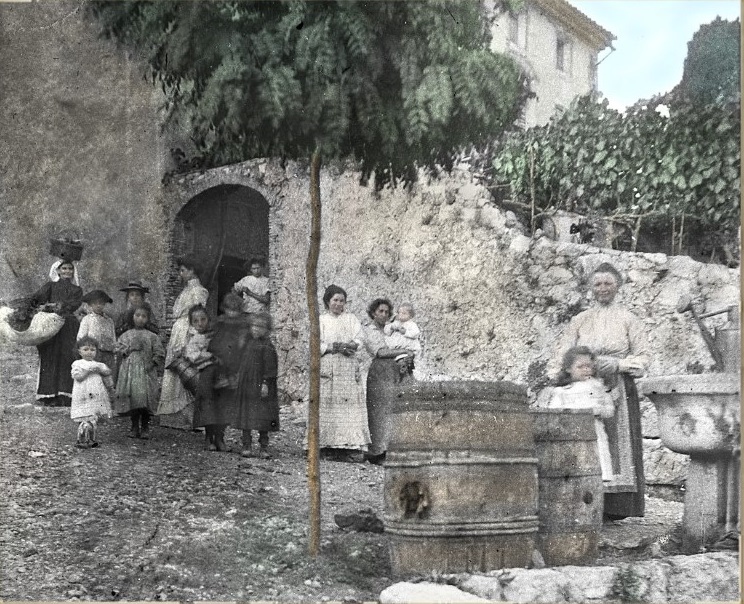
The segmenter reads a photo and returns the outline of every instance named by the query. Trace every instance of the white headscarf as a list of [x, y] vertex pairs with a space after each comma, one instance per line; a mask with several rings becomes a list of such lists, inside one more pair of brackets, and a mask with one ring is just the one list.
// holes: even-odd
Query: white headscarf
[[71, 261], [68, 261], [60, 259], [55, 262], [51, 267], [49, 273], [49, 277], [52, 282], [56, 282], [60, 280], [60, 277], [57, 270], [63, 263], [67, 263], [71, 264], [74, 268], [74, 273], [72, 281], [75, 285], [79, 286], [80, 285], [79, 281], [78, 270], [77, 266]]

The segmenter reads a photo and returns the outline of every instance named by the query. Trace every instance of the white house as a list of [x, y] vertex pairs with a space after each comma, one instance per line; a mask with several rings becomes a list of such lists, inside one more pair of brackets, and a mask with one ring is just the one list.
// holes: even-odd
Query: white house
[[612, 45], [615, 36], [585, 15], [565, 0], [526, 0], [521, 9], [514, 13], [503, 11], [498, 14], [492, 27], [492, 50], [512, 55], [523, 68], [531, 81], [531, 88], [536, 96], [527, 102], [520, 125], [527, 127], [546, 124], [555, 111], [568, 106], [575, 97], [597, 90], [597, 65], [599, 53]]

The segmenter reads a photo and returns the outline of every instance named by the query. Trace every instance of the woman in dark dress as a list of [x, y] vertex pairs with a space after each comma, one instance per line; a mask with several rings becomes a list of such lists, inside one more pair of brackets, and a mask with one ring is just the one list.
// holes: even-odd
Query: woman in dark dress
[[52, 310], [64, 319], [64, 324], [58, 333], [49, 340], [37, 346], [40, 360], [39, 375], [36, 398], [47, 406], [70, 406], [71, 402], [73, 380], [71, 374], [71, 366], [75, 359], [75, 344], [80, 323], [73, 313], [81, 306], [83, 293], [82, 288], [75, 284], [75, 265], [69, 261], [57, 261], [50, 271], [50, 281], [44, 284], [31, 298], [31, 307], [44, 307], [48, 310]]
[[376, 298], [369, 306], [367, 312], [372, 321], [365, 331], [365, 346], [368, 352], [373, 358], [367, 377], [366, 398], [371, 443], [366, 457], [372, 463], [381, 463], [384, 459], [389, 441], [389, 403], [394, 398], [392, 390], [404, 381], [412, 379], [413, 355], [406, 350], [389, 348], [385, 342], [384, 328], [390, 318], [393, 309], [392, 302], [383, 298]]

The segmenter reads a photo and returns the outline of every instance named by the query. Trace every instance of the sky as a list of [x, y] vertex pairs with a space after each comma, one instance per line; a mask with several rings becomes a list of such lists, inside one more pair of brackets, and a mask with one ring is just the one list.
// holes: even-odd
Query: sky
[[611, 107], [621, 110], [639, 100], [670, 91], [681, 80], [688, 43], [701, 25], [715, 20], [716, 16], [732, 21], [741, 15], [741, 0], [567, 0], [598, 24], [615, 35], [614, 50], [606, 49], [600, 53], [598, 58], [601, 63], [598, 68], [599, 90], [609, 101]]

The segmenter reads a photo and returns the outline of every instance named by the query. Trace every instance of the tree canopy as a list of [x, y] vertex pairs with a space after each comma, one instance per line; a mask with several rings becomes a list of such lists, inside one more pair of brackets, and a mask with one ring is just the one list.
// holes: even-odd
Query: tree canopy
[[318, 0], [183, 2], [160, 0], [153, 2], [94, 2], [90, 5], [105, 34], [141, 52], [153, 83], [162, 85], [169, 118], [184, 122], [205, 168], [259, 157], [310, 158], [310, 242], [306, 271], [306, 292], [310, 322], [310, 357], [308, 417], [308, 482], [310, 493], [310, 554], [319, 552], [320, 517], [319, 436], [320, 356], [317, 273], [321, 234], [320, 167], [323, 158], [356, 158], [361, 164], [363, 180], [374, 172], [376, 188], [398, 181], [414, 182], [419, 167], [451, 169], [454, 153], [464, 146], [485, 146], [513, 124], [527, 95], [526, 80], [513, 60], [489, 51], [490, 27], [485, 4], [479, 0], [376, 1]]
[[204, 167], [228, 164], [256, 157], [309, 157], [317, 148], [324, 158], [343, 157], [359, 159], [365, 179], [375, 170], [377, 187], [398, 179], [412, 180], [416, 166], [451, 165], [452, 152], [462, 146], [487, 144], [513, 123], [526, 97], [526, 81], [511, 58], [490, 52], [490, 24], [481, 1], [429, 0], [425, 2], [326, 0], [183, 2], [160, 0], [153, 2], [94, 2], [90, 6], [106, 34], [139, 51], [148, 65], [149, 77], [163, 88], [169, 117], [187, 126]]
[[740, 20], [728, 21], [717, 17], [713, 22], [701, 26], [688, 44], [688, 53], [685, 60], [683, 76], [677, 90], [682, 96], [694, 102], [709, 103], [719, 100], [735, 100], [740, 98], [740, 73], [741, 69], [740, 54]]

